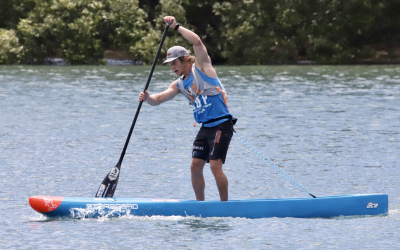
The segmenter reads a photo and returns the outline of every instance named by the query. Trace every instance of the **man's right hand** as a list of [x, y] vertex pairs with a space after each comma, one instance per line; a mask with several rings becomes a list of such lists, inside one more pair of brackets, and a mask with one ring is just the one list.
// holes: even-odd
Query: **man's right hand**
[[141, 92], [140, 92], [138, 101], [141, 102], [142, 101], [146, 101], [146, 100], [149, 95], [148, 91], [146, 89], [145, 93]]

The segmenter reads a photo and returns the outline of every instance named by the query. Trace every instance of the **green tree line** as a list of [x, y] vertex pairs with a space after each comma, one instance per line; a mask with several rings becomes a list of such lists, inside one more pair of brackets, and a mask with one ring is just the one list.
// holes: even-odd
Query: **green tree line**
[[[203, 41], [214, 63], [223, 64], [261, 64], [294, 63], [299, 60], [310, 60], [319, 63], [337, 64], [366, 62], [379, 56], [394, 60], [400, 58], [399, 46], [400, 36], [400, 0], [233, 0], [227, 1], [215, 0], [192, 1], [188, 0], [0, 0], [0, 64], [33, 63], [42, 63], [46, 57], [61, 57], [66, 59], [69, 64], [102, 64], [105, 50], [128, 51], [132, 57], [147, 63], [152, 61], [164, 28], [162, 17], [166, 15], [173, 15], [181, 24], [197, 33]], [[168, 48], [178, 44], [190, 49], [190, 45], [176, 32], [170, 30], [164, 46], [162, 59]]]

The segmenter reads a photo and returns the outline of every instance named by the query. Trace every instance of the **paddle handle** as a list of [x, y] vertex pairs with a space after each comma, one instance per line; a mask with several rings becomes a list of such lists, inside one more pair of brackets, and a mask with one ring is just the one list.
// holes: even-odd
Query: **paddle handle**
[[[168, 30], [172, 22], [168, 22], [166, 26], [161, 40], [155, 57], [145, 86], [143, 93], [147, 90], [151, 80], [154, 70], [158, 60], [158, 58]], [[128, 145], [134, 128], [136, 122], [140, 112], [141, 107], [144, 101], [140, 101], [134, 118], [131, 127], [127, 138], [122, 152], [118, 163], [121, 164], [123, 160]]]

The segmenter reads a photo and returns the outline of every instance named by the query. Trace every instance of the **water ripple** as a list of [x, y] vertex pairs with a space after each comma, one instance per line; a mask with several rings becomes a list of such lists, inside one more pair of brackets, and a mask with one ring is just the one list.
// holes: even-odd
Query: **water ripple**
[[[0, 66], [0, 174], [4, 183], [0, 198], [2, 205], [0, 211], [3, 248], [132, 248], [234, 248], [296, 248], [301, 249], [340, 248], [367, 248], [395, 249], [398, 244], [400, 221], [399, 177], [400, 139], [400, 66], [274, 66], [216, 67], [219, 77], [227, 89], [230, 111], [240, 120], [234, 128], [262, 154], [317, 196], [328, 195], [366, 193], [389, 193], [389, 214], [383, 217], [348, 218], [335, 220], [278, 218], [252, 220], [236, 218], [146, 217], [124, 216], [115, 219], [61, 220], [49, 220], [32, 211], [27, 200], [31, 195], [47, 195], [92, 197], [105, 175], [117, 162], [137, 107], [137, 94], [144, 89], [150, 67], [144, 66], [97, 67], [92, 66], [60, 67], [26, 66]], [[199, 126], [193, 128], [192, 111], [183, 97], [179, 96], [173, 100], [158, 107], [143, 106], [122, 166], [120, 180], [115, 195], [119, 197], [154, 197], [194, 199], [190, 178], [191, 146]], [[281, 175], [238, 140], [233, 138], [224, 170], [229, 179], [230, 199], [304, 197], [304, 192]], [[164, 90], [176, 77], [169, 69], [157, 66], [149, 88], [150, 94]], [[207, 164], [205, 171], [207, 199], [218, 199], [219, 195], [212, 174]]]

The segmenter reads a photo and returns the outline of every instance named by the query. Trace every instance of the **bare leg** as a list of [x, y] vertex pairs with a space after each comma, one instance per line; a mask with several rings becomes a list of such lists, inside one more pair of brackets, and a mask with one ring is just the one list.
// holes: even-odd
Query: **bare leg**
[[222, 169], [223, 164], [221, 159], [216, 159], [218, 160], [210, 160], [210, 164], [211, 170], [214, 175], [219, 192], [221, 201], [228, 201], [228, 180]]
[[205, 187], [205, 183], [203, 174], [203, 170], [205, 163], [205, 161], [201, 159], [192, 158], [191, 169], [191, 175], [192, 185], [195, 193], [196, 199], [196, 200], [200, 201], [204, 201], [205, 199], [205, 192], [204, 194]]

